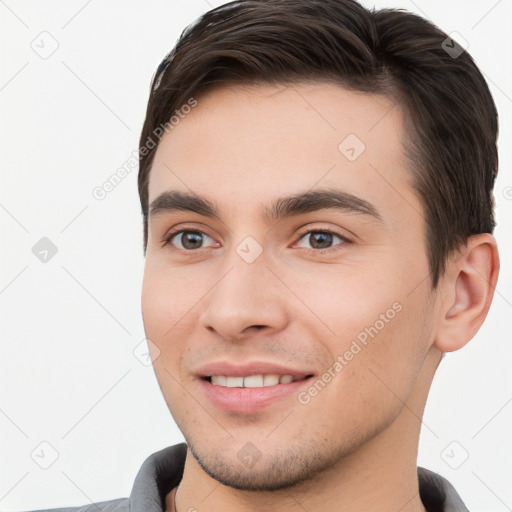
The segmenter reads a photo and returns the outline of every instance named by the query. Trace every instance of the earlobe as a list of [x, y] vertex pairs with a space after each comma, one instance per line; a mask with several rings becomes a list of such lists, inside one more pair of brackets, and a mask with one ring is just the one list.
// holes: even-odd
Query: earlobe
[[499, 257], [496, 241], [493, 235], [485, 233], [471, 236], [468, 240], [467, 247], [463, 248], [457, 258], [447, 263], [446, 279], [443, 285], [443, 292], [448, 298], [441, 312], [441, 319], [434, 345], [445, 353], [460, 349], [473, 338], [481, 326], [487, 315], [493, 298], [499, 271]]

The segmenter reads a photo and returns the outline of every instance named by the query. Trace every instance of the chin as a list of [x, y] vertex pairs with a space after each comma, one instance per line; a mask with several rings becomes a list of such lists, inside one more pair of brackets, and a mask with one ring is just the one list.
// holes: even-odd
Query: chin
[[235, 489], [247, 491], [274, 491], [293, 488], [303, 482], [312, 480], [319, 474], [335, 465], [347, 453], [353, 448], [346, 447], [337, 451], [331, 446], [322, 446], [316, 441], [305, 444], [303, 440], [297, 442], [301, 444], [297, 446], [290, 445], [285, 448], [269, 453], [254, 453], [255, 457], [244, 460], [243, 450], [219, 449], [218, 444], [198, 445], [187, 440], [190, 451], [201, 468], [213, 479], [224, 485]]

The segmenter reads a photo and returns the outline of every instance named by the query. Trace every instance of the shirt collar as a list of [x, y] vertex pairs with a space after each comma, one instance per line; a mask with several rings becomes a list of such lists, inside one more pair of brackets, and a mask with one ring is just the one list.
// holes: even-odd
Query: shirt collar
[[[187, 451], [187, 445], [183, 442], [163, 449], [150, 455], [143, 463], [135, 479], [129, 499], [130, 505], [130, 512], [165, 512], [165, 499], [170, 490], [177, 486], [182, 479]], [[428, 469], [418, 467], [419, 490], [421, 499], [428, 512], [469, 512], [455, 489], [450, 482], [440, 475]]]

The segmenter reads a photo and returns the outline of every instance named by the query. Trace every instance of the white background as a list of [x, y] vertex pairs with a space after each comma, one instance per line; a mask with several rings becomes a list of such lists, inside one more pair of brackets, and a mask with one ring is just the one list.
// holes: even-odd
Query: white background
[[[8, 0], [0, 2], [0, 32], [2, 55], [0, 74], [1, 163], [0, 216], [2, 240], [0, 275], [1, 338], [0, 381], [0, 509], [10, 511], [84, 504], [128, 496], [137, 470], [150, 453], [183, 440], [165, 405], [151, 367], [144, 366], [132, 352], [145, 337], [139, 304], [143, 272], [142, 227], [135, 169], [102, 202], [92, 197], [93, 188], [105, 182], [136, 151], [145, 111], [151, 77], [184, 28], [200, 14], [222, 3], [202, 0], [166, 1], [84, 1], [51, 2]], [[456, 31], [470, 44], [468, 50], [486, 76], [500, 113], [500, 171], [496, 189], [498, 227], [496, 233], [501, 252], [502, 268], [493, 305], [484, 325], [470, 345], [443, 360], [431, 391], [420, 442], [419, 464], [442, 474], [453, 483], [470, 510], [503, 512], [512, 509], [512, 388], [510, 384], [512, 293], [511, 281], [512, 201], [505, 196], [512, 188], [511, 124], [512, 104], [511, 41], [512, 1], [385, 0], [377, 2], [364, 1], [366, 7], [401, 7], [427, 16], [448, 33]], [[44, 236], [56, 245], [58, 253], [45, 264], [35, 257], [31, 248]], [[43, 441], [54, 447], [59, 457], [47, 470], [39, 467], [30, 455], [37, 448], [51, 458], [51, 449]], [[56, 52], [44, 60], [32, 48], [38, 41], [45, 36], [45, 49], [58, 44]]]

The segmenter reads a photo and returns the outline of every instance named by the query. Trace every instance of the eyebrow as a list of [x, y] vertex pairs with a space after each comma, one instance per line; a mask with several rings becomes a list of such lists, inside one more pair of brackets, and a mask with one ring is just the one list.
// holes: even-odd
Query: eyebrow
[[[372, 218], [383, 224], [383, 218], [375, 206], [363, 199], [341, 190], [329, 189], [324, 189], [305, 192], [279, 198], [268, 207], [263, 209], [263, 216], [265, 220], [274, 221], [288, 217], [323, 210], [331, 210], [362, 215]], [[204, 197], [194, 194], [176, 191], [166, 191], [153, 200], [149, 209], [149, 217], [152, 219], [162, 214], [177, 211], [185, 211], [194, 212], [201, 215], [221, 220], [221, 214], [218, 205]]]

